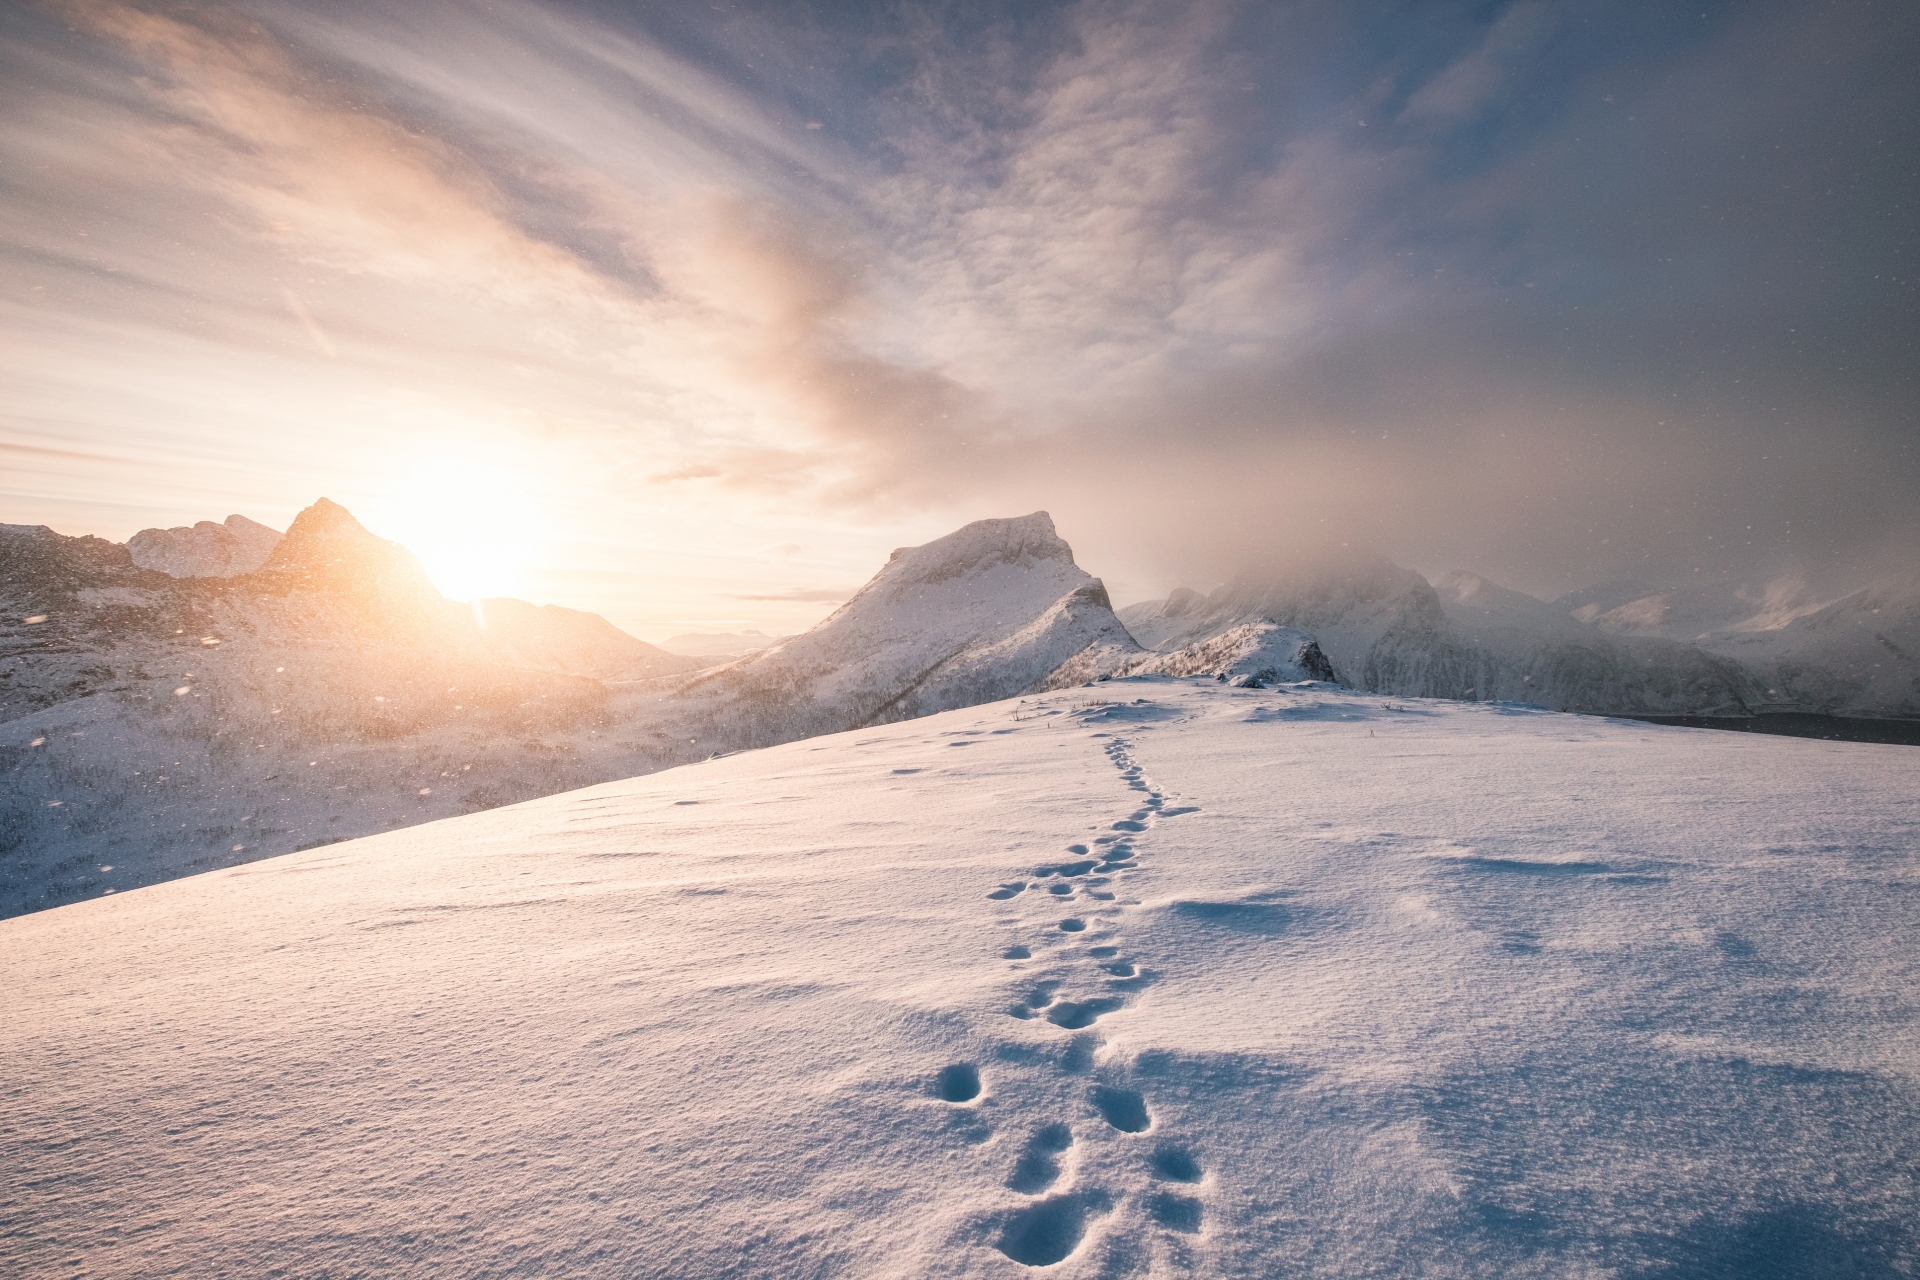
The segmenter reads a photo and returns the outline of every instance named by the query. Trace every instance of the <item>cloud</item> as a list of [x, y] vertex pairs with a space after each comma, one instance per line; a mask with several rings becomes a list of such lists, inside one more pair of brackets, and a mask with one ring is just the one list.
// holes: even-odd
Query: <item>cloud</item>
[[1911, 206], [1912, 27], [1886, 15], [1768, 6], [1679, 13], [1567, 0], [1429, 7], [1418, 22], [1335, 1], [891, 8], [860, 19], [780, 6], [617, 11], [506, 1], [484, 8], [257, 1], [151, 10], [115, 0], [74, 0], [59, 10], [75, 25], [2, 49], [23, 104], [5, 130], [10, 265], [37, 288], [0, 301], [21, 374], [0, 395], [42, 448], [86, 428], [182, 462], [178, 484], [273, 449], [291, 477], [403, 438], [509, 441], [529, 474], [559, 458], [590, 459], [558, 510], [738, 538], [743, 562], [792, 532], [838, 556], [820, 575], [850, 579], [903, 528], [1045, 507], [1112, 581], [1219, 575], [1246, 549], [1294, 546], [1339, 528], [1428, 567], [1474, 566], [1546, 591], [1629, 568], [1645, 576], [1748, 561], [1842, 560], [1912, 543], [1911, 298], [1898, 212]]

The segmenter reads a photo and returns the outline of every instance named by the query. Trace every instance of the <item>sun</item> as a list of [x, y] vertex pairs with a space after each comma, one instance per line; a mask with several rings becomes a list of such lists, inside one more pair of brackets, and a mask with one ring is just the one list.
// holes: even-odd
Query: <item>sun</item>
[[411, 460], [391, 474], [379, 515], [378, 533], [400, 543], [418, 556], [435, 586], [448, 598], [462, 601], [526, 593], [528, 581], [540, 557], [550, 519], [535, 491], [535, 469], [512, 466], [499, 459], [437, 454]]

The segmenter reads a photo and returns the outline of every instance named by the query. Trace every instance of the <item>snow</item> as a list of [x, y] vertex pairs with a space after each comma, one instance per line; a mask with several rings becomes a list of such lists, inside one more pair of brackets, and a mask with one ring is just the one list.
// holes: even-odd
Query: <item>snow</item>
[[1375, 555], [1354, 551], [1304, 567], [1250, 571], [1205, 598], [1183, 588], [1163, 602], [1134, 603], [1118, 614], [1143, 646], [1164, 651], [1211, 639], [1233, 627], [1267, 619], [1313, 634], [1343, 681], [1391, 695], [1525, 701], [1595, 714], [1742, 716], [1778, 712], [1877, 717], [1920, 717], [1920, 581], [1882, 581], [1830, 604], [1813, 596], [1799, 579], [1714, 582], [1664, 591], [1639, 582], [1609, 583], [1547, 603], [1464, 570], [1427, 578]]
[[1660, 728], [1496, 704], [1402, 701], [1301, 684], [1261, 690], [1138, 676], [791, 743], [0, 921], [8, 987], [0, 1120], [8, 1182], [0, 1268], [14, 1274], [929, 1276], [1664, 1276], [1913, 1275], [1917, 1260], [1920, 753], [1900, 748]]
[[1259, 687], [1281, 683], [1336, 680], [1333, 670], [1312, 635], [1265, 620], [1234, 627], [1208, 640], [1168, 653], [1147, 655], [1124, 664], [1120, 671], [1132, 675], [1211, 676], [1238, 687]]
[[679, 695], [690, 704], [682, 712], [734, 746], [757, 746], [773, 741], [907, 718], [1071, 684], [1110, 672], [1140, 650], [1116, 616], [1101, 582], [1078, 567], [1044, 511], [1023, 517], [977, 521], [921, 547], [897, 549], [875, 577], [825, 621], [806, 633], [692, 681]]

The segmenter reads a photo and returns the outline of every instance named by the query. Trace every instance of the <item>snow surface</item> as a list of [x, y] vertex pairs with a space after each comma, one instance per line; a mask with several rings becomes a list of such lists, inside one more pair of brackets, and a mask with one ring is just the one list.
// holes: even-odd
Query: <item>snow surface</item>
[[1904, 748], [1657, 728], [1497, 704], [1398, 702], [1311, 685], [1255, 690], [1136, 677], [780, 746], [0, 921], [7, 986], [0, 1271], [23, 1275], [1027, 1276], [1615, 1276], [1912, 1276], [1920, 1259], [1919, 1038], [1920, 754]]

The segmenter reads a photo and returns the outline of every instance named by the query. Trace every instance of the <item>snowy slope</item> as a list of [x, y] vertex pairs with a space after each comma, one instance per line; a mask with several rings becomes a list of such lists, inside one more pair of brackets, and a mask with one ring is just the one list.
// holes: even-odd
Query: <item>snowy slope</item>
[[1701, 645], [1736, 659], [1763, 673], [1766, 683], [1797, 708], [1832, 714], [1878, 716], [1920, 716], [1920, 580], [1880, 582], [1824, 607], [1803, 612], [1773, 626], [1744, 625], [1707, 636]]
[[1910, 749], [1676, 730], [1465, 703], [1395, 703], [1352, 693], [1133, 679], [773, 748], [0, 922], [7, 992], [0, 1269], [10, 1274], [840, 1277], [1911, 1276], [1918, 1265], [1920, 754]]
[[1530, 701], [1556, 709], [1601, 713], [1737, 715], [1768, 707], [1775, 701], [1759, 674], [1724, 656], [1659, 638], [1613, 636], [1558, 614], [1552, 607], [1468, 573], [1447, 574], [1442, 592], [1417, 573], [1372, 554], [1352, 553], [1307, 567], [1247, 573], [1198, 602], [1183, 600], [1175, 617], [1135, 617], [1134, 634], [1164, 650], [1187, 646], [1247, 623], [1266, 619], [1313, 634], [1341, 679], [1361, 689], [1398, 696]]
[[136, 567], [161, 571], [173, 577], [228, 577], [252, 572], [264, 566], [281, 538], [281, 532], [234, 513], [223, 523], [200, 521], [191, 527], [149, 528], [134, 534], [126, 544]]
[[1080, 682], [1110, 671], [1140, 650], [1115, 616], [1102, 583], [1078, 567], [1045, 511], [1018, 518], [980, 520], [924, 546], [896, 550], [878, 574], [830, 617], [810, 631], [696, 680], [686, 688], [684, 714], [710, 720], [714, 735], [734, 745], [755, 745], [921, 715]]

